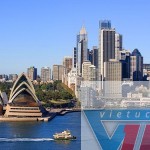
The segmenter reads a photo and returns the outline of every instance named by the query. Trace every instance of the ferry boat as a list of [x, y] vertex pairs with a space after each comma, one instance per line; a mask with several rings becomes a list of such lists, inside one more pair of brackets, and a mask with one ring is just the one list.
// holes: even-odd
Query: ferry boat
[[70, 130], [64, 130], [63, 132], [54, 134], [54, 136], [53, 134], [54, 140], [74, 140], [77, 138], [74, 136], [72, 136]]

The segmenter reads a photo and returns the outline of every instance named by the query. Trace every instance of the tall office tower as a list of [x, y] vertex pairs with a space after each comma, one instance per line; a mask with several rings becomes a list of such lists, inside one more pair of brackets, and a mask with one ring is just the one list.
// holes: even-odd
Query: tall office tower
[[108, 62], [104, 62], [104, 75], [105, 81], [122, 81], [122, 66], [121, 62], [114, 60], [116, 59], [112, 59]]
[[65, 56], [63, 60], [63, 73], [62, 82], [67, 85], [68, 85], [68, 73], [71, 71], [72, 67], [72, 57], [70, 56]]
[[93, 64], [93, 50], [88, 50], [88, 54], [89, 58], [88, 60]]
[[130, 57], [130, 76], [131, 80], [136, 81], [142, 81], [143, 79], [143, 58], [141, 54], [138, 49], [134, 49], [131, 56]]
[[91, 66], [92, 65], [90, 61], [84, 61], [82, 65], [82, 76], [85, 81], [89, 81], [89, 66]]
[[92, 64], [97, 68], [98, 68], [98, 50], [97, 46], [93, 46], [93, 60]]
[[77, 49], [78, 48], [74, 47], [73, 52], [73, 58], [72, 62], [73, 68], [76, 68], [77, 66]]
[[103, 20], [99, 21], [99, 26], [100, 30], [103, 29], [111, 29], [111, 21], [109, 20]]
[[64, 74], [65, 75], [66, 75], [71, 71], [72, 67], [72, 57], [70, 56], [65, 56], [63, 60]]
[[92, 65], [90, 61], [84, 61], [82, 65], [82, 76], [84, 81], [95, 81], [96, 79], [96, 67], [93, 65]]
[[118, 61], [117, 61], [114, 59], [113, 59], [108, 62], [104, 62], [104, 77], [105, 81], [104, 86], [105, 95], [108, 96], [116, 97], [121, 96], [122, 91], [121, 87], [122, 75], [122, 63]]
[[98, 65], [99, 69], [98, 67], [99, 80], [103, 81], [104, 77], [104, 62], [108, 62], [111, 59], [115, 59], [115, 29], [113, 29], [112, 30], [110, 21], [105, 21], [103, 22], [104, 21], [100, 22], [100, 27], [99, 40], [99, 44], [98, 61], [99, 61]]
[[31, 81], [38, 79], [37, 78], [37, 68], [36, 68], [33, 66], [27, 69], [27, 75]]
[[53, 78], [54, 82], [56, 80], [62, 80], [63, 72], [63, 66], [61, 65], [53, 65]]
[[97, 69], [98, 67], [98, 50], [97, 46], [93, 46], [92, 50], [90, 51], [89, 52], [89, 60]]
[[119, 51], [119, 59], [122, 64], [122, 80], [125, 81], [130, 80], [130, 54], [131, 56], [130, 51], [126, 50], [121, 50], [123, 51]]
[[117, 33], [115, 35], [115, 59], [118, 60], [119, 60], [119, 53], [122, 49], [122, 35]]
[[51, 71], [49, 67], [42, 67], [41, 70], [41, 81], [43, 82], [47, 82], [51, 80]]
[[82, 74], [82, 63], [87, 60], [88, 60], [88, 47], [87, 49], [88, 45], [88, 41], [87, 34], [86, 30], [84, 26], [83, 25], [78, 35], [77, 36], [77, 73], [80, 77]]

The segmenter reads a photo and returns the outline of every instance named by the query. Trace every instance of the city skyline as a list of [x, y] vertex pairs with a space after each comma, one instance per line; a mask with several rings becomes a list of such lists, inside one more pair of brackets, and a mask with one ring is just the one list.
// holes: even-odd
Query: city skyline
[[[60, 6], [60, 2], [57, 0], [53, 2], [47, 0], [43, 2], [39, 1], [19, 1], [15, 0], [15, 2], [9, 1], [6, 2], [2, 1], [0, 3], [0, 15], [1, 19], [0, 22], [1, 26], [0, 31], [0, 50], [1, 54], [0, 65], [0, 74], [8, 74], [26, 72], [26, 68], [33, 66], [40, 68], [44, 66], [49, 66], [51, 69], [54, 64], [62, 64], [64, 56], [73, 56], [73, 49], [76, 44], [76, 37], [80, 30], [83, 24], [86, 28], [88, 35], [88, 47], [90, 50], [94, 46], [98, 46], [99, 21], [105, 19], [111, 20], [112, 27], [114, 27], [119, 34], [120, 32], [123, 36], [123, 48], [128, 49], [132, 51], [136, 48], [139, 50], [144, 58], [144, 63], [149, 63], [149, 57], [147, 54], [149, 48], [148, 37], [150, 30], [148, 30], [150, 25], [149, 18], [149, 9], [148, 7], [150, 3], [148, 0], [142, 1], [137, 1], [133, 0], [132, 2], [128, 0], [124, 2], [107, 2], [95, 0], [91, 2], [75, 0], [72, 1], [66, 0]], [[38, 73], [41, 72], [39, 68]]]

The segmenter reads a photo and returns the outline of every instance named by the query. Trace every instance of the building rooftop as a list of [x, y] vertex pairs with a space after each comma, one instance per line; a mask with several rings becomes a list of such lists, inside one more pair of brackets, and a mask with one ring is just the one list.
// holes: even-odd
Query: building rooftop
[[132, 53], [132, 56], [141, 56], [141, 54], [138, 49], [134, 49]]
[[83, 35], [83, 34], [87, 34], [86, 30], [84, 26], [83, 25], [80, 31], [80, 34]]

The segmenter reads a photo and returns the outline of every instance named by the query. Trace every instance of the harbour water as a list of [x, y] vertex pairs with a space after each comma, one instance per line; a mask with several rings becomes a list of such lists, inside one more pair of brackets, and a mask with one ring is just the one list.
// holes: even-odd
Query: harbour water
[[[51, 150], [80, 150], [81, 148], [81, 113], [79, 112], [75, 112], [73, 113], [69, 113], [63, 116], [58, 116], [54, 118], [54, 119], [48, 122], [0, 122], [0, 150]], [[67, 141], [54, 141], [53, 138], [53, 134], [57, 132], [61, 132], [67, 129], [71, 130], [72, 134], [73, 135], [77, 137], [77, 140]]]

